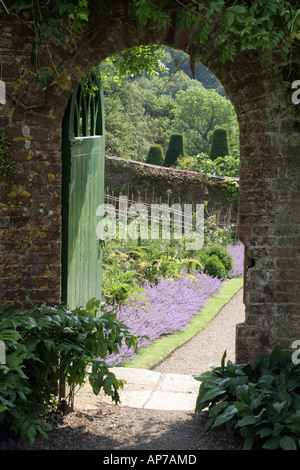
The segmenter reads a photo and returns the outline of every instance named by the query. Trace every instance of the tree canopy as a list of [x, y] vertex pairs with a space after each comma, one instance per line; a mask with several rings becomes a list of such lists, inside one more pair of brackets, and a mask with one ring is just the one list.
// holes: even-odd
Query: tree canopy
[[102, 75], [105, 97], [106, 135], [106, 149], [108, 154], [142, 161], [146, 159], [150, 146], [154, 144], [161, 145], [165, 155], [168, 147], [170, 136], [176, 133], [184, 133], [185, 151], [187, 155], [194, 156], [203, 152], [209, 154], [212, 134], [215, 127], [226, 125], [229, 134], [230, 146], [235, 157], [239, 155], [239, 132], [237, 120], [234, 109], [222, 86], [209, 70], [200, 64], [196, 66], [194, 79], [189, 67], [179, 68], [180, 64], [185, 63], [188, 54], [165, 47], [164, 53], [160, 57], [160, 62], [165, 65], [159, 68], [154, 76], [144, 72], [134, 76], [129, 73], [125, 74], [120, 74], [118, 69], [109, 68], [111, 73]]

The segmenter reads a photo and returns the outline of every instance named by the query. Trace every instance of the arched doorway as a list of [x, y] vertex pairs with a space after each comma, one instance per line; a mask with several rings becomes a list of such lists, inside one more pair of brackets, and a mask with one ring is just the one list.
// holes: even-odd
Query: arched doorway
[[[177, 19], [177, 14], [182, 5], [178, 2], [168, 10], [170, 22], [149, 27], [128, 12], [128, 1], [113, 2], [105, 16], [95, 9], [83, 32], [65, 42], [51, 44], [56, 55], [50, 56], [47, 42], [40, 44], [39, 55], [40, 68], [37, 74], [37, 63], [32, 63], [32, 47], [36, 38], [31, 26], [15, 20], [8, 14], [4, 17], [3, 38], [0, 45], [3, 68], [2, 78], [6, 81], [7, 97], [5, 108], [1, 108], [0, 118], [10, 140], [12, 157], [17, 163], [17, 177], [11, 198], [4, 194], [1, 203], [2, 250], [1, 255], [2, 268], [0, 280], [2, 300], [24, 305], [26, 295], [34, 302], [59, 302], [61, 297], [61, 182], [62, 170], [61, 147], [61, 124], [70, 96], [86, 72], [105, 58], [123, 49], [142, 44], [161, 44], [191, 52], [220, 79], [235, 108], [240, 128], [240, 147], [241, 153], [239, 211], [239, 238], [246, 245], [251, 265], [246, 277], [246, 321], [238, 330], [237, 341], [238, 361], [254, 360], [258, 353], [267, 352], [278, 344], [287, 349], [299, 336], [300, 301], [299, 294], [299, 168], [298, 163], [299, 143], [299, 109], [291, 101], [291, 84], [299, 79], [300, 63], [299, 45], [296, 38], [289, 59], [283, 58], [278, 49], [241, 50], [232, 61], [220, 62], [220, 49], [215, 48], [215, 40], [222, 25], [221, 16], [216, 13], [215, 21], [204, 45], [195, 42], [196, 26], [184, 29]], [[49, 68], [53, 73], [51, 84], [45, 84], [42, 79], [49, 76]]]

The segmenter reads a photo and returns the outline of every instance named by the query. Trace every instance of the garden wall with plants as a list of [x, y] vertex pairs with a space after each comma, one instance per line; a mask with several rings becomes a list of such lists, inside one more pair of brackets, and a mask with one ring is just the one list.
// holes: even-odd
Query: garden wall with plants
[[211, 176], [196, 172], [158, 166], [112, 156], [105, 159], [105, 176], [106, 194], [115, 197], [120, 195], [127, 196], [129, 200], [142, 201], [149, 203], [161, 203], [200, 204], [205, 203], [205, 217], [215, 216], [217, 224], [222, 226], [236, 224], [237, 220], [239, 179], [231, 177]]

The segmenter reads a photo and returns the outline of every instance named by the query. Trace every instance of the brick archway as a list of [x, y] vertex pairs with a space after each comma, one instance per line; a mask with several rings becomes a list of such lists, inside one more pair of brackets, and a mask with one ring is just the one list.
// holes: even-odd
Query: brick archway
[[[300, 49], [293, 50], [292, 63], [282, 60], [279, 53], [263, 51], [240, 54], [233, 63], [220, 64], [211, 38], [203, 49], [194, 48], [193, 32], [183, 32], [174, 24], [172, 28], [162, 29], [143, 28], [132, 18], [123, 18], [128, 3], [121, 1], [112, 6], [114, 19], [106, 25], [96, 14], [89, 23], [79, 43], [80, 47], [71, 53], [72, 44], [56, 45], [55, 61], [62, 57], [64, 65], [51, 86], [43, 92], [36, 82], [36, 68], [30, 59], [33, 38], [30, 29], [7, 16], [2, 24], [0, 49], [3, 71], [2, 77], [7, 87], [7, 104], [0, 107], [0, 127], [4, 127], [10, 139], [12, 155], [17, 167], [17, 179], [10, 195], [1, 194], [0, 221], [2, 239], [0, 255], [0, 300], [24, 304], [26, 294], [35, 302], [60, 302], [61, 289], [61, 124], [68, 99], [84, 72], [115, 52], [137, 45], [159, 43], [175, 48], [193, 52], [221, 81], [235, 108], [240, 127], [241, 165], [240, 174], [239, 237], [246, 247], [248, 264], [245, 287], [246, 322], [237, 328], [236, 348], [238, 362], [254, 359], [258, 353], [265, 352], [280, 344], [287, 349], [295, 339], [300, 339], [300, 194], [299, 171], [300, 125], [299, 108], [291, 103], [291, 83], [300, 77]], [[49, 65], [49, 50], [41, 49], [41, 64]]]

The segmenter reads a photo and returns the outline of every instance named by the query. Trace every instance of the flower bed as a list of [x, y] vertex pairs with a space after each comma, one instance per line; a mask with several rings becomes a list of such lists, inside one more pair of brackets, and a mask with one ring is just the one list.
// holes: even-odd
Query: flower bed
[[[167, 277], [160, 280], [156, 285], [146, 282], [142, 293], [138, 292], [123, 305], [117, 305], [116, 310], [117, 319], [125, 324], [133, 336], [148, 336], [138, 340], [138, 350], [150, 344], [156, 339], [163, 335], [175, 333], [187, 327], [190, 321], [204, 308], [205, 304], [210, 297], [219, 293], [223, 283], [220, 279], [195, 271], [190, 275], [183, 271], [181, 278]], [[244, 246], [239, 242], [237, 245], [226, 247], [233, 258], [234, 266], [229, 276], [231, 278], [240, 277], [243, 272]], [[133, 348], [128, 349], [124, 341], [118, 354], [111, 355], [105, 360], [109, 366], [118, 366], [126, 361], [135, 358], [136, 354]], [[113, 307], [107, 306], [108, 311]]]
[[[191, 276], [184, 273], [181, 278], [166, 278], [162, 280], [156, 285], [147, 283], [145, 287], [145, 291], [138, 297], [130, 299], [124, 306], [117, 306], [117, 319], [126, 324], [132, 334], [136, 336], [141, 335], [147, 335], [147, 338], [141, 338], [138, 343], [138, 350], [150, 344], [153, 340], [158, 338], [163, 335], [175, 333], [186, 327], [191, 319], [200, 312], [209, 298], [219, 292], [223, 281], [219, 279], [200, 273]], [[128, 349], [125, 343], [121, 347], [119, 354], [110, 356], [106, 361], [109, 365], [116, 366], [121, 364], [129, 359], [133, 359], [136, 355], [133, 348]]]
[[244, 245], [240, 242], [239, 242], [235, 245], [233, 245], [227, 246], [227, 250], [231, 255], [233, 259], [233, 268], [229, 275], [230, 278], [239, 277], [243, 275], [244, 257]]

